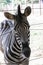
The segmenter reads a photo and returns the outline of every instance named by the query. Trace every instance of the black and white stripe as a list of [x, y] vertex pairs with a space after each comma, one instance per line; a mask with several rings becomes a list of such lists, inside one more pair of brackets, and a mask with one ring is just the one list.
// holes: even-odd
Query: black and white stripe
[[[18, 62], [19, 63], [25, 60], [26, 58], [22, 53], [22, 41], [21, 43], [20, 38], [17, 32], [15, 32], [15, 39], [12, 45], [10, 41], [9, 48], [8, 46], [6, 52], [5, 57], [6, 59], [11, 62], [13, 63], [17, 62], [16, 63]], [[12, 40], [11, 39], [11, 41], [12, 41]]]
[[[20, 33], [17, 33], [19, 32], [14, 30], [10, 32], [10, 35], [8, 35], [8, 42], [7, 40], [5, 41], [9, 43], [8, 46], [7, 45], [5, 51], [4, 49], [5, 53], [4, 55], [6, 60], [13, 63], [20, 63], [24, 61], [25, 59], [26, 61], [26, 58], [24, 54], [22, 52], [22, 43]], [[30, 31], [28, 27], [27, 28], [27, 39], [28, 45], [30, 42]], [[15, 33], [15, 34], [14, 35], [14, 33]]]

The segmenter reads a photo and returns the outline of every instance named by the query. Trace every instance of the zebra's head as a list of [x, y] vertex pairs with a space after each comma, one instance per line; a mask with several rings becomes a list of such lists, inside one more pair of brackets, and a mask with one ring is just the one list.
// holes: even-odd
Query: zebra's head
[[[25, 33], [27, 29], [28, 26], [29, 28], [29, 24], [27, 20], [27, 16], [29, 16], [31, 12], [31, 7], [29, 6], [25, 8], [24, 13], [21, 13], [20, 5], [18, 5], [17, 14], [14, 15], [7, 12], [4, 13], [5, 17], [11, 20], [15, 20], [13, 21], [17, 23], [16, 27], [15, 25], [16, 30], [18, 30], [24, 35], [21, 36], [25, 35], [24, 38], [26, 37], [26, 33]], [[23, 33], [24, 33], [25, 34], [23, 34]]]
[[7, 12], [4, 13], [5, 17], [11, 20], [17, 21], [16, 22], [20, 25], [23, 23], [27, 23], [27, 16], [29, 16], [31, 12], [31, 10], [30, 6], [26, 7], [23, 14], [22, 12], [21, 14], [20, 5], [18, 5], [17, 14], [15, 15], [11, 14]]

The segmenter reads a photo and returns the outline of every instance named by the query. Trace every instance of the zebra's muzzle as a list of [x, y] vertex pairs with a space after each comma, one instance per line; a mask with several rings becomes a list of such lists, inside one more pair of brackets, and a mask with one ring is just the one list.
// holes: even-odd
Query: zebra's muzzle
[[30, 57], [31, 50], [28, 44], [28, 42], [24, 42], [26, 43], [22, 43], [22, 48], [23, 46], [22, 50], [23, 54], [28, 58]]

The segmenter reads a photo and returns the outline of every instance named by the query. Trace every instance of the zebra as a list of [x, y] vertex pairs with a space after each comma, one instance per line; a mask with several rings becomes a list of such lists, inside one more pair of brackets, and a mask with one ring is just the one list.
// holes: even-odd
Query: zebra
[[[4, 41], [2, 45], [3, 45], [4, 57], [5, 58], [5, 63], [6, 63], [6, 65], [19, 65], [22, 64], [22, 65], [28, 65], [29, 64], [29, 57], [30, 57], [31, 49], [30, 49], [29, 44], [30, 44], [30, 31], [29, 28], [30, 28], [30, 26], [27, 20], [27, 16], [29, 16], [31, 12], [31, 7], [29, 6], [25, 8], [24, 13], [21, 13], [20, 5], [18, 5], [18, 10], [17, 10], [17, 14], [13, 15], [14, 14], [8, 13], [8, 12], [4, 12], [4, 15], [8, 20], [6, 20], [7, 22], [3, 30], [2, 30], [2, 34], [3, 32], [6, 33], [7, 30], [9, 31], [10, 25], [8, 24], [13, 21], [9, 21], [9, 20], [14, 20], [14, 24], [13, 24], [14, 27], [13, 27], [13, 30], [10, 31], [11, 32], [6, 34], [5, 36], [2, 36], [4, 40], [4, 37], [5, 37], [6, 40], [5, 40], [5, 42]], [[1, 29], [3, 28], [3, 25]], [[9, 21], [9, 23], [8, 22]], [[7, 27], [9, 27], [7, 28]], [[5, 32], [4, 32], [5, 31]]]

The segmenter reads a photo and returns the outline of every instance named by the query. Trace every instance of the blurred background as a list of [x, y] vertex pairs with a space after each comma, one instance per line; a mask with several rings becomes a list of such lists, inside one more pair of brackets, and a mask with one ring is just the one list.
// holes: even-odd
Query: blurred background
[[[27, 18], [28, 22], [29, 20], [30, 28], [30, 42], [31, 52], [30, 61], [29, 65], [32, 65], [30, 64], [35, 65], [43, 65], [43, 0], [0, 0], [0, 23], [7, 18], [4, 17], [4, 12], [6, 11], [11, 13], [14, 14], [17, 12], [17, 8], [18, 4], [20, 4], [21, 10], [21, 12], [24, 12], [24, 9], [28, 6], [32, 7], [31, 8], [31, 13]], [[4, 57], [1, 51], [0, 52], [0, 65], [5, 65], [4, 61]]]

